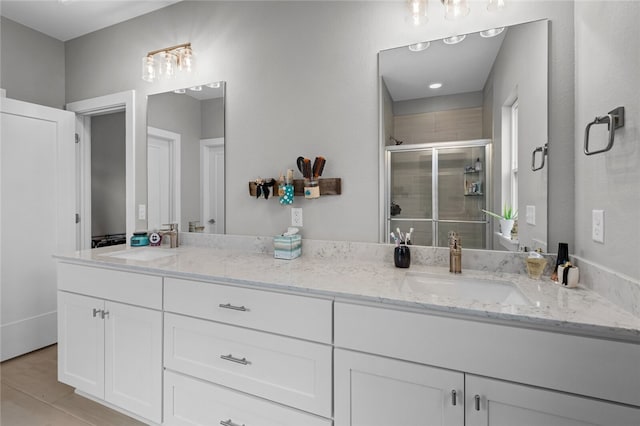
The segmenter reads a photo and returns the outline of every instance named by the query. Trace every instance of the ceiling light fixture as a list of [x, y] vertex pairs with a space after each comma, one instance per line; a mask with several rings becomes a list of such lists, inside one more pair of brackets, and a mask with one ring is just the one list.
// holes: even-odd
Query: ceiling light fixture
[[442, 87], [444, 85], [441, 83], [433, 83], [429, 85], [429, 88], [432, 89], [438, 89]]
[[485, 38], [489, 38], [494, 37], [500, 34], [504, 31], [505, 27], [501, 27], [499, 28], [495, 28], [482, 31], [479, 33], [481, 37]]
[[[445, 10], [445, 18], [448, 20], [454, 20], [459, 19], [468, 15], [470, 11], [469, 0], [440, 0]], [[407, 6], [409, 10], [409, 16], [407, 20], [411, 22], [415, 26], [422, 25], [428, 21], [427, 8], [427, 0], [407, 0]], [[487, 0], [487, 10], [492, 12], [495, 11], [500, 10], [506, 7], [506, 0]]]
[[452, 45], [457, 44], [463, 41], [466, 37], [466, 35], [457, 35], [453, 36], [442, 39], [443, 42], [448, 45]]
[[178, 71], [191, 72], [194, 70], [194, 57], [190, 42], [174, 46], [160, 49], [148, 52], [142, 59], [142, 79], [148, 82], [152, 82], [159, 78], [173, 78]]
[[427, 42], [421, 42], [409, 45], [408, 49], [413, 52], [418, 52], [422, 51], [426, 49], [430, 46], [430, 41], [425, 41]]

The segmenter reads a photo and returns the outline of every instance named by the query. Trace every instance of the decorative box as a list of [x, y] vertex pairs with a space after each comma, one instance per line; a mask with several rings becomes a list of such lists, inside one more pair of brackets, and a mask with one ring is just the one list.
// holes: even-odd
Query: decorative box
[[273, 240], [274, 242], [274, 257], [278, 259], [294, 259], [301, 256], [302, 246], [302, 237], [298, 234], [288, 236], [275, 236]]

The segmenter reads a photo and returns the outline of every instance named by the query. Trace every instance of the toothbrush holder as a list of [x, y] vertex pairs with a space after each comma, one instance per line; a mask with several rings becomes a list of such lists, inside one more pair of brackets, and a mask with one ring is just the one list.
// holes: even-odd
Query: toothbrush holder
[[401, 245], [394, 248], [394, 262], [396, 267], [403, 268], [409, 268], [411, 261], [411, 255], [409, 247], [406, 245]]

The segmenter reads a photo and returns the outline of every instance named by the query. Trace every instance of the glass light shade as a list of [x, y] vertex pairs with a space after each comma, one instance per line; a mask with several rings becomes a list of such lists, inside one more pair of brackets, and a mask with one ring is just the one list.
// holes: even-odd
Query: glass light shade
[[427, 0], [407, 0], [408, 7], [410, 12], [408, 19], [414, 26], [418, 26], [422, 25], [428, 21], [427, 10]]
[[418, 52], [422, 51], [426, 49], [430, 46], [430, 41], [425, 41], [427, 42], [421, 42], [409, 45], [408, 49], [413, 52]]
[[179, 60], [179, 66], [180, 70], [183, 70], [187, 72], [192, 72], [195, 64], [193, 52], [191, 47], [187, 47], [180, 53]]
[[470, 10], [467, 0], [442, 0], [445, 7], [445, 18], [449, 20], [455, 20], [463, 17], [468, 15]]
[[153, 82], [156, 77], [155, 62], [153, 56], [144, 56], [142, 59], [142, 80], [149, 82]]
[[500, 10], [506, 7], [505, 0], [488, 0], [487, 9], [489, 11], [495, 11]]
[[160, 63], [159, 72], [159, 76], [165, 78], [172, 78], [176, 75], [177, 61], [176, 55], [168, 52], [164, 52], [161, 59]]
[[199, 86], [194, 86], [189, 88], [189, 90], [196, 92], [198, 92], [202, 91], [202, 86], [198, 85]]

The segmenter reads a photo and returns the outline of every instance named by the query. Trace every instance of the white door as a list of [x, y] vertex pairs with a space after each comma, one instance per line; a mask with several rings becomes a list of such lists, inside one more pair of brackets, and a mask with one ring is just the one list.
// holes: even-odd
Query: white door
[[56, 319], [56, 268], [52, 254], [73, 251], [75, 246], [74, 113], [4, 98], [1, 102], [0, 186], [1, 210], [0, 216], [1, 360], [5, 360], [57, 342]]
[[147, 139], [148, 200], [148, 230], [155, 230], [165, 228], [163, 224], [174, 223], [180, 223], [181, 200], [180, 189], [180, 146], [181, 136], [176, 133], [148, 126]]
[[162, 313], [158, 311], [112, 302], [105, 302], [105, 333], [105, 400], [157, 423], [161, 423], [162, 401]]
[[571, 395], [563, 393], [480, 377], [466, 375], [466, 426], [473, 426], [548, 426], [592, 426], [596, 425], [607, 426], [640, 426], [640, 409]]
[[201, 197], [202, 205], [202, 214], [201, 223], [205, 228], [208, 233], [214, 233], [223, 234], [225, 231], [224, 175], [224, 138], [211, 139], [201, 140], [201, 183], [202, 193]]
[[378, 426], [401, 425], [411, 426], [464, 425], [464, 377], [463, 373], [446, 370], [413, 363], [339, 349], [334, 350], [334, 394], [335, 426]]
[[104, 308], [104, 302], [100, 299], [64, 292], [58, 292], [58, 326], [59, 332], [58, 355], [58, 380], [87, 393], [102, 399], [104, 395], [104, 322], [102, 318], [102, 312]]

